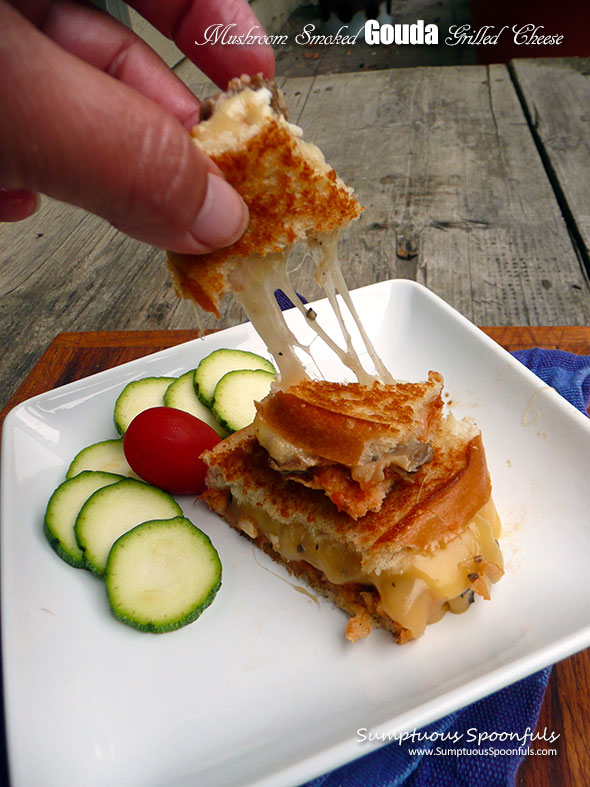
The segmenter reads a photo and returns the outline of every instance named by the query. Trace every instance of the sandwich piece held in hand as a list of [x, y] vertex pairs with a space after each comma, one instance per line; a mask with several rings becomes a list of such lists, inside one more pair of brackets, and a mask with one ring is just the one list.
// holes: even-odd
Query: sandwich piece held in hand
[[275, 84], [256, 78], [243, 77], [232, 82], [228, 90], [209, 103], [205, 117], [191, 132], [195, 142], [216, 164], [247, 204], [250, 215], [249, 225], [243, 236], [231, 246], [205, 255], [184, 255], [168, 252], [168, 262], [176, 292], [219, 316], [220, 299], [227, 293], [233, 293], [274, 357], [285, 386], [306, 378], [307, 374], [296, 349], [309, 353], [309, 345], [301, 344], [287, 326], [274, 297], [275, 290], [280, 288], [305, 315], [306, 311], [293, 290], [286, 267], [288, 255], [295, 243], [306, 243], [316, 266], [315, 277], [325, 291], [341, 326], [346, 347], [342, 347], [325, 332], [316, 320], [307, 320], [307, 324], [324, 339], [345, 365], [349, 367], [361, 382], [370, 382], [374, 377], [361, 364], [343, 319], [336, 295], [340, 294], [357, 325], [378, 377], [388, 381], [389, 373], [378, 357], [358, 319], [339, 268], [336, 252], [338, 232], [358, 217], [362, 210], [351, 189], [341, 180], [316, 146], [303, 140], [301, 129], [287, 121], [276, 98], [279, 94]]
[[266, 81], [242, 78], [231, 82], [228, 91], [208, 103], [208, 115], [191, 132], [195, 143], [220, 167], [229, 183], [239, 192], [249, 208], [250, 220], [246, 232], [234, 245], [203, 255], [183, 255], [169, 252], [169, 265], [179, 293], [192, 298], [203, 308], [218, 314], [219, 299], [239, 285], [245, 260], [260, 261], [270, 255], [286, 251], [297, 241], [317, 237], [346, 225], [359, 216], [361, 209], [350, 188], [341, 181], [315, 145], [303, 141], [300, 129], [287, 121], [284, 115], [272, 107], [273, 94]]

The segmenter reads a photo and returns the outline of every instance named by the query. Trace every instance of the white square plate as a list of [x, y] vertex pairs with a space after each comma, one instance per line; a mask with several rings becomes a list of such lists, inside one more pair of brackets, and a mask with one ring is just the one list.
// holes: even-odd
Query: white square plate
[[[8, 747], [13, 787], [86, 785], [141, 787], [160, 785], [294, 785], [371, 751], [371, 744], [359, 742], [358, 728], [393, 733], [412, 730], [589, 645], [587, 566], [590, 542], [587, 465], [590, 452], [590, 421], [465, 319], [421, 285], [399, 279], [356, 290], [353, 299], [382, 357], [397, 378], [423, 379], [431, 367], [443, 373], [456, 415], [472, 415], [482, 428], [497, 506], [504, 524], [503, 549], [508, 567], [490, 602], [477, 601], [465, 615], [449, 615], [429, 628], [421, 640], [399, 647], [381, 630], [352, 645], [344, 640], [345, 616], [322, 599], [318, 605], [283, 580], [288, 575], [201, 505], [181, 498], [186, 514], [214, 540], [223, 561], [223, 585], [213, 605], [192, 625], [162, 636], [139, 633], [115, 621], [109, 612], [103, 584], [89, 573], [68, 567], [48, 546], [41, 527], [46, 503], [78, 449], [112, 435], [112, 404], [125, 383], [142, 375], [175, 375], [194, 367], [211, 350], [224, 346], [264, 351], [264, 346], [248, 324], [160, 352], [38, 396], [12, 410], [4, 425], [2, 480], [2, 619]], [[315, 306], [322, 319], [325, 302]]]

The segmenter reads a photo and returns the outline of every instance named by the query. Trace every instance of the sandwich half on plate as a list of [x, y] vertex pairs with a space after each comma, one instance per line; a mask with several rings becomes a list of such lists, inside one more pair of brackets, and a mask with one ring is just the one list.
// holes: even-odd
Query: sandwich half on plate
[[[373, 627], [387, 628], [400, 644], [422, 635], [427, 624], [437, 621], [448, 611], [464, 612], [477, 595], [489, 598], [491, 585], [503, 575], [503, 562], [498, 543], [500, 524], [491, 496], [491, 486], [481, 435], [474, 423], [441, 416], [440, 378], [437, 374], [438, 393], [434, 394], [431, 382], [370, 387], [366, 392], [369, 405], [353, 414], [346, 398], [348, 386], [341, 386], [342, 403], [332, 390], [328, 398], [319, 386], [317, 401], [312, 401], [314, 385], [307, 387], [305, 405], [296, 416], [297, 431], [283, 429], [281, 421], [269, 423], [268, 413], [286, 397], [298, 395], [280, 390], [270, 394], [259, 406], [255, 424], [229, 437], [203, 456], [209, 468], [204, 499], [211, 508], [319, 594], [330, 599], [350, 616], [345, 635], [351, 642], [368, 634]], [[325, 418], [323, 457], [311, 452], [309, 437]], [[390, 429], [391, 425], [376, 419], [387, 410], [404, 415], [404, 430]], [[309, 473], [322, 468], [325, 479]], [[303, 463], [294, 469], [298, 457]]]

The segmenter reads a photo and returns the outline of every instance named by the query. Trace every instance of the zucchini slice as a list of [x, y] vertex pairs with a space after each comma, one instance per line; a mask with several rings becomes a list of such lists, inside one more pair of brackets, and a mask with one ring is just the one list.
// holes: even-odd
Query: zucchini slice
[[142, 522], [155, 519], [167, 519], [182, 515], [182, 510], [174, 498], [162, 490], [134, 479], [127, 478], [94, 492], [83, 505], [76, 520], [74, 528], [77, 542], [84, 555], [85, 566], [98, 576], [104, 575], [109, 552], [113, 544], [121, 535]]
[[217, 552], [208, 537], [186, 518], [181, 516], [170, 519], [150, 521], [141, 524], [121, 536], [114, 544], [108, 557], [105, 580], [109, 602], [114, 615], [123, 622], [142, 631], [160, 633], [174, 630], [193, 622], [213, 600], [221, 584], [221, 563]]
[[194, 378], [195, 370], [192, 370], [182, 375], [171, 383], [167, 389], [164, 396], [164, 405], [170, 407], [188, 412], [209, 425], [222, 437], [227, 434], [220, 425], [209, 408], [204, 405], [197, 397], [194, 386]]
[[223, 427], [230, 433], [239, 430], [252, 423], [256, 414], [255, 402], [261, 400], [269, 393], [275, 374], [264, 370], [237, 370], [226, 373], [220, 380], [215, 389], [212, 410], [215, 416]]
[[66, 474], [66, 479], [70, 479], [83, 471], [87, 470], [118, 474], [122, 476], [135, 476], [125, 458], [122, 438], [117, 438], [99, 442], [86, 447], [79, 452], [72, 461]]
[[213, 352], [201, 361], [194, 374], [194, 386], [198, 397], [205, 406], [212, 407], [215, 389], [221, 378], [230, 371], [248, 369], [262, 369], [270, 373], [277, 374], [271, 362], [259, 355], [248, 351], [225, 349], [220, 349]]
[[69, 564], [77, 568], [85, 567], [84, 554], [77, 544], [74, 527], [78, 514], [83, 505], [92, 494], [99, 489], [122, 480], [123, 476], [111, 473], [85, 470], [77, 474], [72, 478], [63, 482], [52, 494], [47, 507], [44, 520], [44, 530], [49, 543], [60, 557]]
[[164, 405], [164, 396], [167, 389], [176, 378], [170, 377], [148, 377], [133, 381], [127, 384], [116, 400], [114, 411], [114, 420], [117, 431], [123, 436], [134, 417], [144, 410], [154, 407]]

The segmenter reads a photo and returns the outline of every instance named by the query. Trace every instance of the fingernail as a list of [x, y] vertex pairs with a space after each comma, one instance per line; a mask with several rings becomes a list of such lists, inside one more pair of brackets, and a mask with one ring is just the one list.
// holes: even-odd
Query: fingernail
[[247, 226], [249, 217], [247, 206], [237, 192], [222, 178], [212, 173], [208, 173], [206, 196], [196, 220], [192, 228], [192, 234], [198, 242], [212, 249], [228, 246], [240, 238]]
[[206, 160], [206, 167], [208, 171], [213, 174], [217, 175], [223, 179], [226, 179], [221, 169], [216, 165], [214, 161], [208, 158]]

